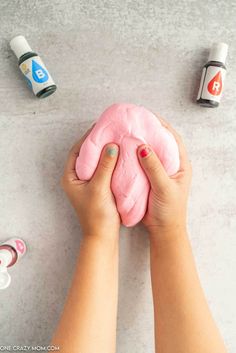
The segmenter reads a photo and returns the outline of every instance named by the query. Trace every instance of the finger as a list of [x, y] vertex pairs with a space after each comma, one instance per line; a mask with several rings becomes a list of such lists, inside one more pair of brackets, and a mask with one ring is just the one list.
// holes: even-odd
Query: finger
[[78, 178], [75, 171], [75, 166], [76, 160], [79, 154], [80, 150], [81, 147], [84, 141], [90, 133], [95, 125], [95, 122], [89, 129], [81, 138], [71, 149], [65, 166], [65, 172], [64, 174], [70, 178], [77, 179], [79, 179]]
[[112, 143], [108, 143], [103, 149], [98, 165], [94, 174], [91, 181], [92, 183], [96, 183], [98, 185], [105, 184], [110, 186], [112, 174], [114, 170], [118, 157], [119, 152], [119, 148], [116, 144]]
[[146, 145], [141, 145], [138, 149], [138, 156], [140, 163], [146, 174], [151, 184], [152, 189], [156, 191], [162, 189], [166, 187], [169, 180], [169, 178], [161, 162], [158, 157], [155, 153], [151, 148], [150, 146]]
[[175, 139], [177, 143], [179, 151], [180, 165], [180, 169], [178, 170], [183, 171], [188, 170], [190, 166], [190, 164], [185, 146], [181, 137], [171, 125], [162, 118], [158, 117], [161, 123], [167, 130], [171, 132]]

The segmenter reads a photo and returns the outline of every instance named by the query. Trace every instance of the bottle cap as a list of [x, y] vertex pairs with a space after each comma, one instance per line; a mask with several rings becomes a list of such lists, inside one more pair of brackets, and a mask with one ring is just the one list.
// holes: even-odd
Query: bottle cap
[[0, 289], [5, 289], [10, 285], [11, 281], [11, 277], [8, 272], [6, 266], [5, 268], [1, 268], [0, 271]]
[[17, 255], [17, 261], [19, 261], [21, 257], [23, 257], [25, 254], [27, 249], [26, 246], [25, 242], [21, 239], [17, 238], [13, 238], [6, 241], [2, 244], [0, 245], [8, 245], [10, 246], [16, 251]]
[[0, 271], [1, 269], [2, 268], [7, 267], [12, 261], [12, 255], [11, 251], [10, 251], [6, 249], [0, 249]]
[[18, 59], [23, 55], [29, 52], [32, 52], [32, 50], [24, 36], [20, 35], [15, 37], [10, 41], [10, 46], [11, 48], [14, 52]]
[[221, 62], [224, 64], [225, 64], [228, 51], [228, 45], [225, 43], [215, 43], [212, 47], [210, 51], [210, 52], [209, 56], [208, 61], [216, 61]]

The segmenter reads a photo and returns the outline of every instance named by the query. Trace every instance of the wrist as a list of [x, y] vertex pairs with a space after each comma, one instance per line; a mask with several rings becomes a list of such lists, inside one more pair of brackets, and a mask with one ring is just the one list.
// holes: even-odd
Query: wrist
[[115, 230], [117, 231], [103, 232], [105, 231], [95, 232], [89, 232], [87, 231], [82, 233], [82, 240], [85, 241], [93, 241], [99, 244], [108, 244], [117, 243], [119, 240], [119, 230]]
[[186, 229], [182, 230], [178, 229], [175, 233], [172, 229], [172, 231], [165, 234], [163, 233], [163, 237], [157, 238], [153, 238], [155, 237], [150, 238], [150, 262], [151, 266], [156, 266], [158, 260], [159, 265], [164, 266], [168, 263], [168, 266], [175, 267], [175, 265], [185, 259], [187, 255], [191, 253], [191, 246]]
[[119, 250], [119, 240], [118, 236], [110, 237], [103, 237], [91, 235], [84, 235], [80, 244], [80, 253], [84, 249], [85, 249], [91, 253], [91, 251], [94, 255], [97, 254], [102, 254], [102, 257], [107, 257], [111, 259], [115, 257]]
[[187, 232], [187, 228], [186, 223], [182, 225], [168, 226], [158, 227], [151, 229], [149, 229], [149, 238], [151, 246], [159, 246], [163, 243], [164, 244], [172, 243], [176, 241], [180, 241], [185, 239], [188, 238]]
[[104, 224], [100, 222], [96, 222], [96, 224], [87, 224], [85, 225], [81, 222], [80, 221], [83, 237], [84, 238], [94, 238], [104, 240], [117, 240], [119, 237], [120, 224], [119, 223], [110, 225]]

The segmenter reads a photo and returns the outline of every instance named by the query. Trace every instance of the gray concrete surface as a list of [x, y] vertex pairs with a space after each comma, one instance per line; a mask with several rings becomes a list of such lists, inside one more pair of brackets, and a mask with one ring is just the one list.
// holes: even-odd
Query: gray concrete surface
[[[59, 181], [69, 148], [107, 106], [114, 102], [131, 102], [141, 104], [165, 116], [183, 136], [193, 164], [194, 174], [189, 209], [189, 230], [192, 244], [203, 286], [211, 309], [224, 337], [230, 353], [236, 352], [236, 283], [235, 279], [236, 261], [236, 101], [235, 97], [236, 77], [236, 30], [235, 26], [236, 2], [232, 0], [226, 1], [152, 1], [145, 0], [131, 1], [99, 0], [83, 1], [47, 0], [15, 1], [1, 0], [0, 7], [0, 240], [3, 241], [14, 236], [22, 237], [28, 244], [28, 255], [11, 271], [13, 284], [6, 290], [0, 292], [0, 345], [44, 345], [48, 343], [60, 314], [71, 279], [80, 240], [80, 228], [75, 215], [59, 186]], [[142, 227], [136, 227], [132, 230], [123, 228], [121, 232], [120, 286], [117, 353], [153, 353], [153, 326], [147, 237]], [[9, 39], [18, 34], [25, 35], [34, 49], [40, 53], [58, 85], [58, 92], [45, 100], [36, 99], [26, 86], [17, 67], [16, 59], [9, 48]], [[224, 94], [220, 107], [212, 110], [199, 107], [194, 102], [199, 82], [202, 66], [206, 61], [209, 48], [214, 41], [225, 41], [229, 43], [228, 72]]]

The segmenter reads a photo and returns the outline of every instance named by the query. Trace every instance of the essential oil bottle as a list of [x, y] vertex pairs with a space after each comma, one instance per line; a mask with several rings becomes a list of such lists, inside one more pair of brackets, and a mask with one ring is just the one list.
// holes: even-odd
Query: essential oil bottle
[[38, 54], [32, 51], [32, 50], [24, 36], [20, 35], [12, 39], [10, 43], [10, 47], [14, 52], [18, 59], [19, 67], [23, 74], [29, 86], [32, 90], [35, 95], [40, 98], [44, 98], [50, 95], [56, 91], [57, 87], [54, 82], [52, 78]]
[[201, 78], [199, 90], [197, 98], [197, 103], [205, 107], [218, 107], [222, 94], [225, 77], [226, 73], [226, 69], [225, 64], [228, 51], [228, 45], [225, 43], [217, 43], [211, 48], [207, 64], [203, 68], [202, 76]]
[[21, 239], [17, 238], [13, 238], [8, 240], [1, 244], [0, 245], [0, 290], [5, 289], [10, 285], [11, 281], [11, 277], [9, 273], [8, 272], [8, 268], [13, 266], [25, 255], [26, 251], [26, 246], [25, 242]]

